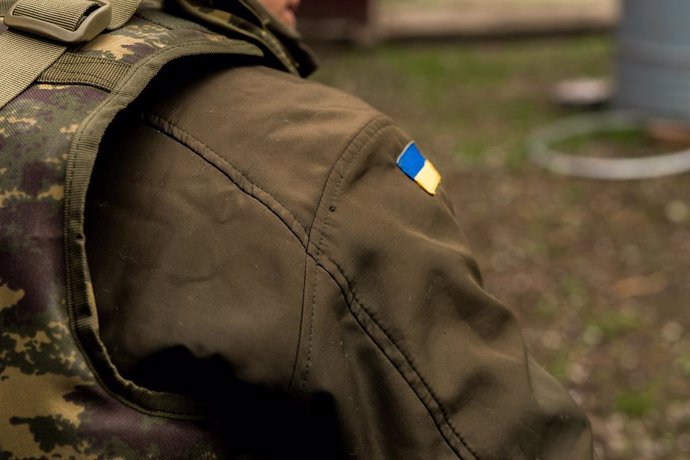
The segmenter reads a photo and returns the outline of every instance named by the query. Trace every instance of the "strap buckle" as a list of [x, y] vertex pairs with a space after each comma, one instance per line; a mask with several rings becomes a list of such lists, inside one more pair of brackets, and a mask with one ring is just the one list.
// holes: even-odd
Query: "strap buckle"
[[87, 12], [75, 30], [70, 30], [45, 20], [25, 15], [19, 15], [14, 13], [21, 0], [13, 5], [5, 15], [4, 22], [7, 27], [41, 36], [47, 38], [60, 42], [70, 44], [85, 42], [94, 38], [102, 32], [107, 29], [111, 21], [112, 11], [110, 3], [103, 1], [95, 1], [96, 8]]

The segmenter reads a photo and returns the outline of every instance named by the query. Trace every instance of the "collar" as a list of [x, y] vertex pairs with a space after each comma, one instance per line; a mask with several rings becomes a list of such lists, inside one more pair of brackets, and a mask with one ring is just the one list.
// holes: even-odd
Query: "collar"
[[282, 23], [269, 13], [259, 0], [166, 0], [165, 5], [166, 9], [171, 9], [174, 13], [190, 17], [194, 20], [225, 35], [234, 37], [240, 36], [256, 43], [272, 56], [277, 63], [286, 70], [304, 77], [308, 76], [316, 70], [317, 66], [316, 57], [310, 48], [306, 46], [298, 32]]

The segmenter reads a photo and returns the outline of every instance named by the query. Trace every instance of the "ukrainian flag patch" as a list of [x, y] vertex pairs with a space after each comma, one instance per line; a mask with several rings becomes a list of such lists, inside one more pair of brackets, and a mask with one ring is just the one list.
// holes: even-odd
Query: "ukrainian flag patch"
[[422, 155], [414, 142], [410, 142], [397, 159], [397, 166], [410, 178], [415, 181], [418, 185], [432, 196], [436, 194], [437, 189], [441, 182], [441, 176], [433, 164]]

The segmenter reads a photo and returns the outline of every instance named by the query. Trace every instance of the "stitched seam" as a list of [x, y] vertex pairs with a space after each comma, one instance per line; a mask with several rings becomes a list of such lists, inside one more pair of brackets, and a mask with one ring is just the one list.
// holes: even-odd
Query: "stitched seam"
[[[317, 257], [322, 253], [321, 248], [325, 234], [323, 230], [325, 229], [328, 223], [331, 213], [332, 206], [336, 202], [340, 195], [340, 188], [344, 180], [348, 175], [354, 161], [358, 158], [358, 154], [352, 155], [348, 160], [343, 160], [346, 154], [350, 153], [356, 142], [362, 136], [366, 135], [368, 130], [372, 128], [375, 123], [386, 118], [385, 116], [381, 115], [369, 122], [353, 139], [335, 164], [332, 170], [326, 183], [330, 182], [330, 178], [336, 167], [343, 161], [345, 161], [346, 168], [342, 172], [331, 195], [331, 199], [326, 210], [326, 215], [319, 228], [320, 230], [319, 241], [316, 247], [317, 253]], [[393, 127], [390, 125], [376, 129], [371, 135], [367, 135], [366, 141], [361, 146], [360, 151], [364, 151], [365, 149], [384, 129]]]
[[[145, 11], [137, 10], [133, 15], [145, 21], [147, 21], [157, 25], [171, 31], [179, 30], [179, 28], [172, 27], [169, 25], [163, 24], [162, 21], [149, 17], [151, 16]], [[194, 28], [190, 26], [190, 29], [199, 30], [199, 29]]]
[[69, 69], [63, 68], [64, 69], [56, 68], [56, 70], [60, 70], [61, 72], [68, 73], [71, 75], [82, 76], [84, 76], [92, 78], [92, 79], [104, 82], [110, 82], [110, 80], [106, 77], [101, 77], [96, 74], [85, 72], [77, 71], [73, 71]]
[[317, 205], [315, 214], [312, 220], [310, 228], [309, 241], [311, 241], [311, 235], [316, 227], [316, 219], [322, 202], [325, 197], [326, 190], [336, 167], [339, 165], [343, 158], [348, 152], [352, 145], [359, 137], [366, 130], [375, 123], [379, 121], [388, 118], [384, 115], [378, 115], [378, 116], [369, 121], [364, 127], [354, 134], [341, 154], [330, 169], [322, 188], [321, 194]]
[[[440, 402], [434, 391], [418, 370], [408, 355], [385, 328], [384, 329], [374, 316], [359, 300], [342, 268], [326, 255], [326, 259], [334, 265], [345, 281], [344, 289], [351, 294], [353, 300], [373, 323], [384, 335], [400, 355], [436, 405], [444, 419], [438, 422], [432, 413], [432, 409], [427, 405], [413, 384], [405, 375], [401, 368], [396, 365], [386, 352], [382, 344], [380, 344], [369, 334], [370, 339], [375, 343], [412, 388], [422, 404], [427, 408], [444, 438], [459, 457], [462, 457], [443, 432], [443, 428], [439, 422], [446, 425], [458, 441], [478, 460], [479, 457], [453, 425], [444, 406]], [[342, 172], [332, 193], [330, 202], [325, 212], [327, 213], [320, 227], [319, 243], [316, 248], [316, 255], [312, 256], [317, 264], [328, 272], [327, 268], [318, 260], [322, 254], [321, 248], [330, 216], [333, 212], [334, 205], [339, 198], [344, 179], [349, 175], [352, 164], [360, 156], [356, 154], [347, 160], [346, 167]], [[381, 116], [368, 123], [353, 140], [336, 163], [336, 167], [361, 136], [378, 120], [385, 117]], [[367, 146], [375, 140], [384, 130], [392, 128], [392, 125], [386, 125], [378, 129], [366, 140], [357, 153], [365, 151]], [[350, 311], [363, 329], [367, 332], [366, 328], [358, 319], [353, 309], [353, 303], [346, 299]], [[316, 278], [313, 286], [316, 287]]]
[[[291, 212], [284, 205], [239, 171], [207, 145], [172, 122], [160, 116], [146, 111], [143, 115], [143, 120], [156, 129], [161, 129], [165, 134], [182, 143], [208, 163], [214, 166], [233, 182], [240, 190], [253, 197], [274, 213], [297, 238], [301, 245], [306, 249], [307, 231]], [[232, 175], [236, 175], [251, 185], [251, 188], [255, 189], [266, 195], [266, 197], [258, 197], [249, 187], [245, 187]], [[297, 226], [302, 232], [296, 231], [285, 219], [281, 212], [285, 213], [292, 219], [291, 223]], [[219, 162], [230, 171], [227, 171], [213, 162]], [[199, 146], [206, 152], [201, 152]], [[198, 146], [189, 144], [197, 143]], [[212, 157], [210, 160], [205, 155]], [[270, 200], [275, 203], [266, 202]]]
[[[351, 313], [363, 329], [367, 332], [366, 326], [360, 322], [353, 307], [356, 304], [365, 315], [388, 340], [396, 352], [400, 354], [409, 368], [422, 385], [438, 408], [443, 418], [442, 422], [450, 429], [452, 433], [471, 454], [478, 460], [480, 460], [480, 457], [463, 436], [461, 436], [451, 421], [447, 411], [438, 398], [435, 392], [417, 368], [410, 357], [396, 341], [388, 330], [382, 326], [381, 322], [376, 317], [360, 300], [352, 285], [350, 279], [336, 262], [327, 257], [327, 259], [337, 270], [345, 281], [345, 287], [334, 278], [335, 281], [351, 295], [351, 301], [345, 295], [345, 299]], [[433, 415], [432, 408], [425, 403], [413, 384], [405, 375], [401, 368], [396, 365], [386, 351], [384, 345], [377, 342], [368, 332], [367, 334], [411, 387], [422, 403], [432, 415], [432, 419], [443, 434], [442, 428], [439, 423]], [[317, 264], [329, 273], [331, 273], [324, 264], [317, 262]], [[461, 455], [451, 443], [449, 443], [458, 456], [462, 458]]]
[[311, 367], [312, 363], [313, 337], [314, 328], [314, 324], [316, 305], [317, 292], [318, 282], [317, 284], [318, 276], [315, 270], [314, 275], [314, 280], [312, 288], [312, 293], [311, 310], [310, 319], [309, 342], [308, 349], [307, 360], [300, 387], [303, 392], [305, 390], [308, 377]]
[[98, 70], [106, 68], [114, 69], [116, 70], [125, 72], [132, 68], [132, 64], [117, 63], [119, 62], [104, 60], [84, 60], [87, 62], [80, 62], [74, 58], [74, 60], [70, 59], [56, 62], [50, 69], [55, 68], [63, 70], [68, 70], [80, 65], [91, 65], [100, 66]]
[[[104, 84], [113, 84], [117, 82], [115, 82], [103, 77], [97, 76], [99, 75], [84, 72], [72, 71], [68, 69], [55, 69], [70, 75], [67, 76], [78, 76], [87, 77], [91, 78], [93, 82]], [[50, 78], [54, 76], [49, 74], [46, 78]], [[43, 77], [43, 75], [40, 77], [39, 78]]]
[[[84, 55], [72, 52], [69, 52], [64, 54], [61, 58], [56, 61], [54, 65], [71, 65], [86, 62], [108, 65], [119, 67], [132, 67], [133, 64], [124, 62], [117, 61], [110, 59]], [[163, 49], [169, 49], [168, 47]]]
[[[288, 391], [293, 388], [295, 377], [298, 371], [299, 355], [302, 342], [302, 336], [304, 325], [305, 308], [304, 304], [306, 293], [307, 284], [309, 269], [309, 261], [306, 249], [305, 250], [304, 269], [303, 274], [300, 318], [297, 341], [293, 361], [292, 369], [289, 381], [288, 382]], [[313, 321], [313, 314], [312, 319]]]
[[[140, 404], [141, 398], [136, 396], [136, 392], [146, 398], [153, 394], [166, 394], [161, 392], [156, 392], [135, 385], [131, 382], [121, 381], [112, 387], [105, 379], [123, 379], [107, 357], [105, 365], [109, 367], [109, 373], [103, 374], [99, 368], [103, 362], [103, 358], [99, 357], [100, 349], [88, 353], [84, 347], [83, 337], [77, 332], [77, 316], [75, 312], [74, 297], [79, 294], [80, 287], [75, 287], [79, 279], [67, 269], [65, 274], [67, 310], [69, 326], [71, 333], [72, 339], [85, 359], [90, 371], [102, 389], [119, 401], [129, 407], [140, 412], [167, 417], [187, 418], [187, 414], [177, 413], [163, 409], [149, 409]], [[120, 89], [125, 88], [140, 75], [139, 71], [148, 66], [162, 56], [169, 55], [174, 51], [185, 48], [192, 49], [197, 46], [210, 45], [205, 41], [197, 40], [174, 45], [157, 51], [133, 65], [133, 71], [121, 79]], [[79, 129], [72, 139], [70, 145], [69, 154], [73, 163], [76, 161], [72, 155], [76, 151], [75, 146], [83, 144], [83, 137], [88, 138], [83, 128], [91, 125], [94, 119], [103, 113], [103, 107], [111, 107], [113, 102], [122, 97], [122, 91], [112, 93], [94, 110], [89, 113], [82, 121]], [[68, 159], [65, 189], [64, 207], [66, 212], [68, 206], [73, 206], [74, 200], [79, 200], [74, 191], [76, 167], [70, 167], [70, 159]], [[68, 237], [70, 225], [69, 216], [65, 215], [65, 221], [63, 225], [63, 234], [65, 253], [65, 266], [69, 267], [69, 251], [72, 246]], [[136, 388], [134, 398], [122, 390], [132, 386]], [[82, 238], [84, 229], [82, 221], [79, 228]], [[83, 220], [84, 203], [81, 203], [81, 217]], [[170, 62], [182, 56], [175, 56], [165, 62]], [[98, 358], [101, 364], [97, 364], [94, 358]], [[84, 255], [84, 263], [89, 267]]]
[[[327, 187], [334, 172], [336, 167], [343, 161], [343, 157], [349, 153], [359, 138], [367, 133], [372, 127], [376, 123], [386, 118], [384, 115], [378, 115], [366, 124], [354, 135], [333, 165], [324, 183], [323, 189], [311, 227], [307, 242], [307, 248], [310, 241], [313, 230], [315, 228], [316, 220]], [[316, 303], [318, 284], [318, 277], [315, 270], [312, 288], [312, 296], [310, 318], [308, 350], [306, 363], [301, 382], [300, 387], [304, 392], [312, 364], [313, 339], [314, 329], [314, 323], [316, 311]], [[348, 161], [349, 164], [339, 179], [334, 190], [336, 194], [346, 174], [357, 155], [353, 155]], [[322, 230], [325, 226], [330, 214], [327, 209], [326, 218], [320, 227], [321, 231], [319, 242], [316, 247], [318, 257], [323, 239], [324, 234]], [[375, 137], [371, 136], [365, 143], [365, 147]]]
[[[307, 242], [308, 238], [306, 232], [294, 215], [278, 201], [236, 169], [228, 162], [217, 154], [208, 146], [175, 124], [166, 119], [151, 113], [144, 113], [142, 118], [144, 122], [150, 125], [155, 129], [159, 129], [166, 135], [180, 142], [206, 162], [226, 176], [241, 191], [254, 198], [273, 213], [297, 239], [307, 253]], [[243, 186], [227, 171], [220, 167], [215, 162], [219, 162], [241, 178], [266, 195], [267, 199], [274, 201], [278, 207], [289, 215], [302, 231], [304, 235], [299, 235], [269, 203]], [[296, 369], [302, 332], [304, 308], [302, 309], [292, 373], [287, 388], [291, 387]], [[207, 150], [206, 154], [213, 157], [214, 162], [210, 160], [194, 146], [190, 145], [190, 138]], [[311, 356], [314, 310], [312, 305], [310, 329], [309, 356]], [[303, 284], [302, 307], [304, 303], [304, 286], [306, 286], [306, 279], [308, 267], [305, 259], [305, 271]], [[302, 389], [306, 384], [306, 375], [302, 383]]]

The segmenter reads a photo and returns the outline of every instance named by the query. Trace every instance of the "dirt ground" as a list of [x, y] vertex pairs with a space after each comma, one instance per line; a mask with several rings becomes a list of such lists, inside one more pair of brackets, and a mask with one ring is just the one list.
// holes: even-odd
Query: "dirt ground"
[[566, 385], [575, 400], [589, 413], [596, 437], [596, 448], [602, 459], [690, 459], [690, 176], [686, 175], [644, 181], [602, 182], [567, 178], [551, 174], [527, 162], [523, 146], [525, 137], [536, 127], [569, 114], [549, 103], [548, 88], [565, 77], [611, 74], [612, 38], [599, 36], [562, 39], [539, 39], [505, 42], [453, 42], [397, 45], [391, 44], [370, 50], [334, 49], [321, 50], [326, 60], [316, 79], [357, 94], [398, 120], [434, 160], [444, 176], [444, 182], [483, 271], [486, 288], [514, 310], [521, 319], [526, 340], [541, 362]]

